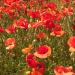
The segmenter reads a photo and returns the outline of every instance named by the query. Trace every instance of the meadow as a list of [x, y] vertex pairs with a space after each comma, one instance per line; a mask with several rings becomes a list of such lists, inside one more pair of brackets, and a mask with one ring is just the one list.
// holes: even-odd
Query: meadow
[[0, 75], [75, 75], [75, 0], [0, 0]]

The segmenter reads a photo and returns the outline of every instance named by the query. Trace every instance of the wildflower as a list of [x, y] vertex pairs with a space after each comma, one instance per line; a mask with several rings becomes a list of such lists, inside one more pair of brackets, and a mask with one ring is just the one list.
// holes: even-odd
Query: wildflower
[[54, 21], [55, 19], [55, 14], [47, 12], [46, 12], [42, 14], [41, 17], [41, 21], [49, 21], [47, 20], [51, 21]]
[[0, 27], [0, 33], [6, 32], [5, 31], [4, 29], [1, 25]]
[[15, 7], [19, 12], [21, 10], [21, 6], [20, 3], [17, 3], [16, 2]]
[[49, 20], [47, 20], [44, 24], [46, 28], [50, 30], [51, 32], [55, 26], [54, 22], [53, 22]]
[[45, 68], [44, 63], [40, 62], [38, 62], [36, 67], [34, 68], [32, 68], [32, 73], [31, 71], [29, 75], [43, 75]]
[[34, 54], [36, 57], [41, 58], [46, 58], [51, 55], [51, 48], [46, 45], [40, 45], [40, 46], [36, 48], [36, 52]]
[[10, 5], [11, 5], [16, 2], [21, 1], [19, 0], [4, 0], [5, 5], [9, 6]]
[[27, 47], [22, 49], [22, 51], [24, 54], [28, 54], [32, 49], [33, 48], [32, 45], [30, 45]]
[[16, 29], [14, 25], [10, 25], [4, 30], [8, 33], [15, 33], [16, 31]]
[[58, 22], [60, 22], [63, 18], [64, 16], [62, 12], [61, 11], [57, 11], [56, 14], [56, 19], [54, 19]]
[[61, 11], [64, 15], [68, 14], [69, 16], [73, 15], [73, 9], [74, 8], [70, 7], [65, 8], [67, 7], [63, 7]]
[[73, 2], [75, 6], [75, 0]]
[[5, 40], [4, 43], [6, 47], [7, 50], [10, 50], [14, 48], [15, 46], [15, 41], [16, 43], [15, 38], [9, 38]]
[[72, 67], [66, 67], [60, 66], [56, 66], [54, 69], [54, 71], [55, 75], [73, 75], [75, 73], [72, 71]]
[[27, 62], [29, 67], [34, 68], [35, 68], [38, 62], [36, 60], [34, 55], [33, 54], [29, 54], [29, 56], [28, 54], [26, 60]]
[[1, 13], [4, 9], [4, 7], [2, 6], [0, 6], [0, 15]]
[[16, 23], [17, 27], [18, 27], [26, 29], [28, 28], [28, 20], [25, 18], [20, 18], [19, 21], [18, 19]]
[[8, 8], [4, 8], [3, 11], [5, 13], [9, 15], [9, 16], [13, 16], [14, 14], [14, 10], [10, 7], [6, 7]]
[[54, 10], [55, 10], [57, 6], [56, 5], [54, 2], [49, 2], [51, 3], [47, 3], [46, 6], [46, 7], [51, 9]]
[[59, 37], [63, 35], [65, 33], [62, 29], [60, 25], [55, 25], [54, 29], [53, 30], [50, 34], [51, 36], [55, 36]]
[[37, 34], [36, 37], [38, 39], [42, 39], [46, 37], [46, 34], [43, 32], [41, 32]]
[[69, 49], [70, 52], [75, 52], [75, 36], [71, 36], [68, 40], [67, 44], [68, 44], [70, 48]]
[[38, 62], [36, 67], [35, 68], [36, 70], [43, 74], [45, 70], [45, 66], [43, 62]]
[[30, 9], [29, 13], [29, 17], [30, 16], [33, 18], [39, 18], [40, 16], [40, 15], [39, 11], [31, 11]]

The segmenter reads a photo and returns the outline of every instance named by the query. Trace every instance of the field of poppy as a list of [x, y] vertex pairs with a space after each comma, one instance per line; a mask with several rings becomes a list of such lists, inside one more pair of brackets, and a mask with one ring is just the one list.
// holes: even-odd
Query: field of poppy
[[75, 0], [0, 0], [0, 75], [75, 75]]

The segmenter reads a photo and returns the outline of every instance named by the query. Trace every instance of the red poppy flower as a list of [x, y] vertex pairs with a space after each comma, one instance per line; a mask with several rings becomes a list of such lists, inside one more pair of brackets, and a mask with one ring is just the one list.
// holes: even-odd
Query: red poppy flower
[[26, 60], [28, 64], [31, 68], [35, 68], [38, 62], [36, 60], [33, 54], [29, 54], [26, 59]]
[[60, 22], [63, 18], [64, 16], [62, 12], [61, 11], [57, 11], [56, 14], [56, 19], [54, 19], [58, 22]]
[[36, 70], [43, 74], [45, 70], [45, 66], [43, 62], [38, 62], [36, 67], [35, 68]]
[[55, 14], [47, 12], [43, 13], [41, 16], [41, 20], [44, 21], [48, 21], [46, 20], [53, 21], [55, 20]]
[[52, 2], [48, 3], [47, 2], [46, 7], [47, 7], [53, 10], [55, 10], [57, 6], [56, 7], [56, 3]]
[[28, 28], [28, 20], [25, 18], [20, 18], [19, 21], [18, 19], [16, 23], [17, 27], [18, 27], [26, 29]]
[[49, 20], [47, 20], [44, 24], [46, 27], [47, 28], [51, 31], [52, 31], [55, 26], [54, 22], [53, 22]]
[[60, 25], [55, 25], [54, 29], [53, 30], [50, 35], [59, 37], [63, 35], [65, 33], [62, 29]]
[[75, 6], [75, 0], [73, 2]]
[[67, 44], [68, 44], [70, 48], [69, 49], [70, 52], [75, 52], [75, 36], [73, 36], [69, 38]]
[[74, 74], [72, 70], [72, 67], [66, 67], [60, 66], [56, 66], [54, 69], [55, 75], [73, 75]]
[[37, 52], [40, 54], [44, 54], [48, 51], [48, 47], [44, 46], [46, 45], [42, 45], [37, 48]]
[[19, 12], [21, 10], [21, 6], [20, 3], [16, 3], [15, 6], [15, 10], [16, 8]]
[[31, 11], [30, 9], [29, 13], [29, 17], [30, 16], [33, 18], [39, 18], [40, 16], [40, 15], [39, 11]]
[[67, 7], [63, 7], [61, 11], [64, 15], [68, 14], [69, 15], [73, 15], [73, 8], [71, 7], [65, 8]]
[[34, 54], [36, 57], [41, 58], [46, 58], [51, 55], [51, 48], [46, 45], [40, 45], [40, 46], [36, 48], [36, 52]]
[[15, 33], [16, 31], [16, 29], [14, 25], [10, 25], [4, 30], [8, 33]]
[[6, 48], [6, 49], [10, 50], [8, 49], [13, 49], [15, 46], [15, 41], [16, 43], [15, 38], [9, 38], [4, 41]]
[[5, 5], [9, 5], [8, 6], [16, 2], [21, 1], [19, 0], [4, 0]]
[[46, 37], [46, 34], [43, 32], [41, 32], [37, 34], [36, 37], [38, 39], [42, 39]]
[[40, 62], [38, 62], [36, 67], [32, 69], [32, 72], [28, 75], [43, 75], [43, 74], [45, 70], [45, 68], [44, 63]]
[[0, 12], [3, 12], [1, 11], [5, 8], [1, 6], [0, 6]]
[[0, 33], [1, 33], [5, 32], [4, 28], [0, 26]]
[[71, 47], [75, 48], [75, 36], [73, 36], [69, 38], [67, 44]]
[[30, 67], [35, 69], [41, 73], [43, 74], [45, 69], [45, 67], [44, 63], [40, 62], [39, 62], [36, 60], [34, 55], [33, 54], [29, 54], [26, 59], [26, 60], [28, 64], [29, 67], [30, 65]]
[[15, 13], [13, 9], [11, 7], [7, 7], [3, 9], [3, 12], [9, 15], [10, 19], [13, 19], [14, 13]]
[[68, 7], [68, 15], [73, 15], [73, 8], [72, 7]]

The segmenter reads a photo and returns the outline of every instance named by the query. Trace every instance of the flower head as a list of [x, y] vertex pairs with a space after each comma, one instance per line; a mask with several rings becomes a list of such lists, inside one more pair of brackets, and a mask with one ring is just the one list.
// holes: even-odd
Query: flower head
[[75, 52], [75, 36], [73, 36], [69, 38], [67, 44], [68, 44], [70, 48], [69, 49], [70, 52]]
[[41, 20], [44, 21], [49, 21], [47, 20], [51, 21], [54, 21], [55, 19], [55, 14], [47, 12], [44, 12], [41, 16]]
[[45, 66], [43, 62], [38, 62], [36, 68], [35, 69], [41, 73], [43, 74], [45, 70]]
[[53, 30], [50, 35], [59, 37], [63, 35], [65, 33], [62, 29], [60, 25], [55, 25], [54, 29]]
[[49, 20], [48, 19], [45, 23], [46, 28], [50, 30], [51, 32], [55, 26], [54, 22], [53, 22]]
[[33, 48], [32, 45], [30, 45], [27, 47], [22, 49], [22, 51], [24, 54], [28, 54], [32, 49]]
[[14, 25], [10, 25], [4, 30], [8, 33], [15, 33], [16, 31], [16, 29]]
[[38, 39], [42, 39], [46, 37], [46, 34], [43, 32], [41, 32], [37, 34], [36, 37]]
[[19, 21], [18, 19], [16, 23], [17, 27], [18, 27], [26, 29], [28, 28], [28, 20], [25, 18], [20, 18]]
[[4, 29], [1, 25], [0, 27], [0, 33], [6, 32], [5, 31]]
[[36, 57], [32, 54], [29, 54], [26, 59], [27, 62], [29, 67], [34, 68], [36, 67], [38, 62], [37, 61], [35, 58]]
[[71, 47], [75, 48], [75, 36], [73, 36], [69, 38], [67, 44]]
[[72, 67], [66, 67], [60, 66], [56, 66], [54, 69], [55, 75], [73, 75], [74, 74], [72, 70]]
[[45, 68], [44, 63], [40, 62], [38, 62], [36, 67], [32, 69], [32, 73], [31, 71], [29, 75], [43, 75], [43, 74], [45, 70]]
[[7, 49], [9, 50], [14, 48], [15, 46], [15, 42], [16, 42], [15, 38], [9, 38], [4, 41], [6, 48]]
[[40, 15], [39, 11], [34, 11], [30, 10], [29, 12], [29, 16], [31, 16], [33, 18], [39, 18], [40, 16]]
[[64, 15], [68, 14], [69, 15], [73, 15], [73, 9], [74, 8], [70, 7], [65, 8], [67, 7], [63, 7], [61, 11]]
[[11, 5], [16, 2], [21, 1], [19, 0], [4, 0], [5, 5], [9, 6], [10, 5]]
[[54, 10], [55, 10], [57, 6], [56, 5], [54, 2], [49, 2], [51, 3], [47, 3], [46, 6], [46, 7], [51, 9]]
[[45, 45], [40, 45], [40, 46], [36, 48], [36, 52], [34, 54], [36, 57], [41, 58], [46, 58], [51, 55], [51, 48], [49, 46]]

